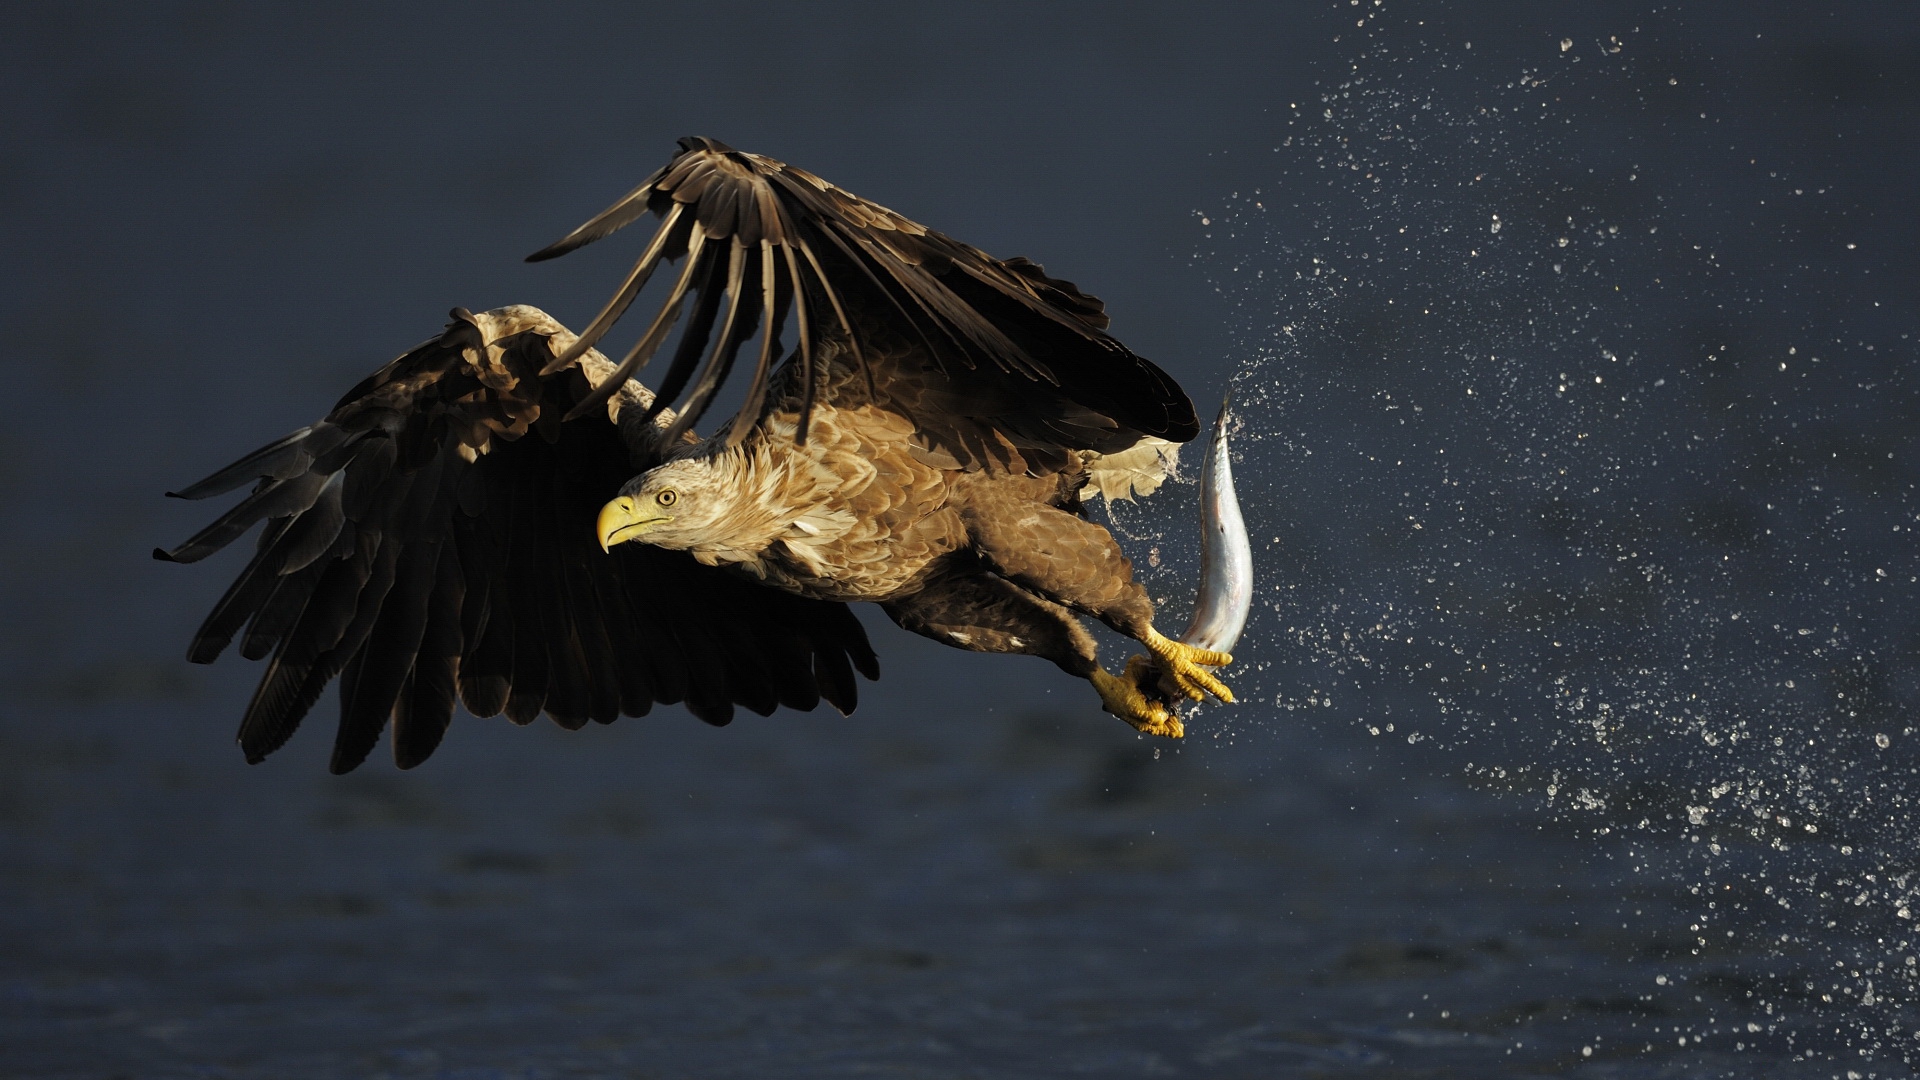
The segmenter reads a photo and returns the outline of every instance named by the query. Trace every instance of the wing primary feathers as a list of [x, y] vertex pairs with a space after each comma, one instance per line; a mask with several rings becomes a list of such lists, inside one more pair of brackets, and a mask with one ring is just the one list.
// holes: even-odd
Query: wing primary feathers
[[881, 257], [881, 244], [868, 234], [829, 220], [820, 229], [882, 294], [935, 356], [941, 353], [916, 320], [868, 264], [877, 264], [920, 310], [937, 324], [965, 357], [966, 350], [955, 333], [955, 328], [1000, 364], [1038, 381], [1057, 382], [1041, 365], [991, 321], [930, 276], [925, 269], [908, 261], [889, 248]]
[[612, 298], [572, 345], [546, 365], [543, 374], [550, 374], [573, 364], [578, 358], [595, 345], [606, 332], [624, 313], [644, 286], [661, 259], [671, 233], [685, 209], [685, 204], [675, 202], [666, 213], [650, 242]]
[[766, 647], [772, 644], [746, 627], [734, 623], [725, 627], [721, 643], [721, 655], [728, 672], [727, 683], [735, 702], [760, 716], [770, 715], [780, 704], [780, 680], [776, 670], [778, 657]]
[[608, 401], [631, 376], [647, 364], [678, 320], [685, 294], [701, 263], [706, 237], [704, 229], [695, 221], [689, 239], [686, 261], [669, 297], [645, 332], [612, 373], [563, 417], [563, 421], [570, 421], [588, 413]]
[[871, 646], [857, 618], [850, 609], [843, 605], [832, 613], [832, 618], [841, 624], [840, 629], [845, 651], [857, 670], [869, 681], [877, 681], [881, 674], [877, 655]]
[[612, 234], [630, 224], [646, 213], [655, 184], [673, 167], [671, 163], [654, 173], [638, 187], [560, 240], [527, 257], [526, 262], [539, 262], [554, 258]]
[[[829, 219], [821, 224], [817, 231], [826, 236], [894, 309], [930, 352], [937, 356], [939, 352], [920, 325], [898, 300], [893, 289], [889, 289], [868, 263], [880, 261], [872, 255], [872, 242], [858, 233], [841, 227]], [[887, 267], [888, 274], [929, 316], [933, 314], [916, 294], [911, 284], [901, 279], [899, 269]], [[850, 236], [841, 236], [842, 231], [850, 232]], [[862, 257], [863, 250], [869, 254], [867, 258]], [[893, 262], [904, 264], [896, 257]]]
[[[497, 715], [506, 703], [511, 669], [513, 621], [498, 540], [482, 530], [480, 521], [462, 521], [455, 534], [462, 569], [467, 579], [462, 607], [463, 654], [457, 672], [458, 690], [469, 711], [482, 718]], [[486, 494], [486, 504], [497, 511], [502, 502], [489, 490]], [[479, 469], [472, 469], [463, 480], [483, 476]]]
[[[305, 682], [313, 661], [329, 642], [314, 643], [316, 624], [329, 621], [316, 611], [316, 618], [307, 621], [307, 627], [293, 628], [268, 644], [273, 648], [273, 656], [244, 715], [239, 734], [243, 748], [264, 743], [277, 747], [289, 737], [304, 711], [297, 702], [298, 690]], [[350, 615], [353, 592], [344, 593]], [[337, 593], [328, 598], [338, 603], [342, 594]]]
[[524, 726], [537, 718], [545, 705], [549, 682], [549, 662], [541, 615], [541, 599], [538, 589], [539, 566], [545, 557], [541, 540], [547, 528], [537, 517], [545, 508], [537, 496], [537, 477], [522, 474], [511, 488], [505, 577], [510, 621], [514, 626], [508, 681], [510, 690], [503, 709], [510, 721]]
[[821, 699], [818, 683], [812, 668], [812, 647], [795, 628], [777, 627], [774, 635], [763, 635], [763, 647], [768, 653], [768, 665], [776, 682], [775, 689], [779, 704], [801, 711], [809, 711], [817, 707]]
[[462, 642], [467, 646], [475, 645], [484, 637], [492, 617], [493, 575], [497, 572], [488, 545], [470, 527], [457, 530], [452, 539], [463, 574], [460, 633]]
[[672, 445], [701, 418], [719, 385], [729, 372], [743, 338], [750, 334], [757, 317], [753, 315], [743, 322], [740, 318], [747, 269], [744, 246], [736, 240], [730, 245], [728, 262], [727, 307], [720, 336], [709, 353], [701, 374], [682, 411], [662, 436], [663, 445]]
[[284, 518], [271, 522], [263, 532], [257, 553], [210, 612], [194, 636], [188, 652], [188, 662], [204, 664], [213, 662], [231, 642], [235, 633], [261, 610], [282, 582], [277, 569], [284, 561], [282, 541], [292, 520]]
[[[952, 263], [959, 271], [992, 288], [997, 292], [1022, 304], [1025, 308], [1054, 322], [1084, 338], [1091, 340], [1111, 342], [1105, 335], [1089, 335], [1086, 328], [1091, 325], [1084, 319], [1051, 303], [1036, 299], [1022, 292], [1014, 292], [977, 267], [957, 262]], [[1024, 271], [1017, 271], [1024, 278]]]
[[[354, 739], [355, 744], [364, 740], [365, 748], [358, 750], [358, 759], [351, 759], [352, 752], [348, 747], [348, 722], [352, 714], [350, 710], [357, 695], [357, 687], [362, 677], [367, 657], [361, 652], [350, 659], [340, 675], [337, 686], [341, 715], [336, 731], [335, 745], [329, 763], [329, 771], [336, 776], [350, 771], [363, 761], [377, 740], [379, 729], [363, 740]], [[380, 720], [383, 727], [388, 717], [381, 715]]]
[[[940, 332], [955, 349], [966, 366], [973, 367], [961, 334], [996, 353], [1018, 350], [989, 324], [983, 324], [976, 313], [964, 305], [947, 302], [923, 266], [908, 263], [896, 256], [888, 264], [873, 253], [877, 244], [869, 238], [856, 234], [850, 238], [867, 252], [872, 261], [880, 264], [899, 289]], [[916, 318], [906, 309], [867, 264], [842, 244], [843, 248], [911, 328], [933, 356], [940, 357], [942, 353]]]
[[[190, 500], [198, 500], [225, 493], [244, 484], [265, 476], [278, 476], [303, 453], [302, 443], [314, 429], [310, 426], [304, 427], [266, 445], [205, 478], [178, 491], [166, 493], [168, 497]], [[294, 474], [286, 471], [286, 477]]]
[[397, 451], [392, 438], [368, 439], [366, 451], [355, 459], [355, 468], [348, 470], [343, 492], [343, 508], [348, 518], [357, 522], [366, 521], [375, 510], [376, 499], [385, 495], [397, 458]]
[[654, 698], [652, 687], [650, 657], [634, 631], [635, 618], [627, 599], [626, 561], [618, 559], [604, 559], [598, 565], [596, 597], [601, 607], [612, 661], [610, 666], [617, 682], [620, 694], [620, 712], [635, 716], [644, 715], [650, 711]]
[[239, 576], [204, 620], [191, 642], [187, 656], [190, 663], [211, 664], [226, 649], [241, 626], [254, 616], [279, 584], [279, 578], [260, 565], [271, 556], [265, 552], [255, 557], [254, 564]]
[[509, 720], [520, 727], [534, 723], [546, 705], [549, 682], [547, 652], [535, 633], [516, 633], [513, 637], [512, 673], [507, 686], [507, 696], [502, 710]]
[[674, 356], [663, 378], [653, 403], [644, 415], [643, 420], [649, 422], [666, 410], [670, 403], [677, 398], [692, 376], [711, 339], [715, 321], [724, 292], [726, 264], [716, 257], [710, 256], [704, 262], [701, 279], [695, 287], [698, 293], [695, 309], [676, 348]]
[[245, 659], [257, 660], [267, 656], [292, 630], [308, 602], [316, 582], [324, 571], [323, 567], [310, 567], [295, 574], [277, 577], [277, 586], [256, 611], [242, 640], [240, 652]]
[[284, 575], [303, 569], [328, 552], [333, 546], [346, 522], [342, 502], [344, 475], [336, 471], [327, 481], [312, 506], [295, 518], [280, 542], [275, 545], [280, 555], [277, 572]]
[[307, 684], [311, 668], [303, 663], [290, 672], [289, 654], [294, 652], [292, 638], [282, 641], [273, 661], [259, 683], [244, 715], [237, 738], [248, 764], [256, 764], [285, 743], [292, 735], [312, 704], [312, 700], [303, 700], [299, 690]]
[[331, 678], [358, 648], [372, 624], [392, 579], [392, 547], [367, 537], [356, 545], [355, 555], [327, 566], [319, 589], [322, 607], [308, 612], [283, 642], [259, 683], [236, 737], [249, 763], [256, 763], [288, 740]]
[[627, 606], [636, 616], [629, 625], [641, 646], [640, 656], [646, 661], [651, 698], [669, 704], [685, 700], [691, 665], [686, 657], [686, 645], [670, 626], [651, 616], [659, 597], [648, 588], [651, 579], [658, 580], [647, 571], [666, 556], [630, 546], [616, 548], [615, 555], [624, 559], [623, 582]]
[[247, 531], [262, 518], [289, 516], [303, 512], [311, 506], [329, 479], [325, 473], [306, 473], [284, 480], [272, 480], [172, 551], [155, 552], [159, 559], [179, 563], [196, 562], [221, 549]]
[[425, 761], [439, 744], [451, 722], [454, 708], [459, 657], [462, 651], [461, 614], [467, 587], [455, 544], [441, 542], [433, 588], [426, 600], [428, 611], [425, 627], [410, 673], [395, 704], [392, 746], [396, 766], [408, 770]]
[[[819, 195], [789, 176], [782, 174], [777, 178], [799, 201], [815, 210], [819, 218], [816, 231], [823, 233], [894, 308], [932, 354], [940, 353], [917, 320], [900, 303], [894, 294], [874, 271], [869, 261], [882, 267], [928, 317], [933, 319], [947, 336], [959, 345], [949, 324], [956, 321], [965, 326], [976, 320], [967, 318], [968, 313], [949, 312], [944, 320], [930, 307], [922, 293], [937, 297], [939, 291], [903, 277], [903, 273], [915, 273], [924, 278], [926, 272], [889, 247], [886, 252], [890, 259], [883, 259], [874, 251], [879, 246], [863, 224], [848, 221], [845, 213], [835, 213], [831, 207], [823, 206]], [[864, 260], [855, 245], [869, 255]]]
[[370, 634], [348, 666], [352, 677], [342, 677], [342, 713], [329, 769], [337, 775], [352, 771], [366, 758], [389, 720], [421, 646], [429, 615], [429, 598], [436, 582], [440, 541], [413, 541], [400, 553], [394, 580], [384, 599]]
[[394, 745], [395, 763], [400, 769], [411, 769], [424, 762], [438, 746], [451, 725], [457, 699], [458, 657], [419, 657], [400, 703], [405, 712], [404, 720], [397, 714]]
[[512, 687], [510, 679], [514, 648], [513, 619], [505, 617], [496, 617], [489, 620], [482, 636], [463, 658], [459, 670], [459, 690], [463, 702], [472, 714], [484, 718], [498, 715], [506, 706]]
[[833, 310], [864, 379], [870, 397], [877, 397], [877, 388], [873, 374], [862, 349], [858, 335], [854, 331], [836, 291], [826, 276], [817, 257], [808, 243], [796, 237], [799, 247], [813, 270], [816, 279]]
[[696, 717], [714, 726], [725, 726], [733, 718], [732, 689], [729, 684], [727, 667], [723, 659], [722, 644], [706, 626], [696, 624], [683, 627], [678, 635], [685, 674], [683, 705]]
[[777, 295], [780, 291], [777, 286], [773, 248], [769, 241], [763, 240], [759, 244], [761, 251], [761, 277], [763, 313], [763, 334], [755, 370], [748, 385], [747, 397], [735, 417], [727, 437], [728, 447], [738, 447], [756, 424], [766, 395], [771, 361], [785, 313], [777, 310]]
[[570, 557], [563, 569], [567, 582], [567, 594], [575, 613], [574, 627], [584, 659], [588, 693], [588, 717], [596, 723], [609, 724], [619, 717], [623, 694], [616, 672], [619, 661], [607, 630], [608, 620], [597, 586], [602, 584], [588, 560], [605, 560], [605, 554], [579, 552]]
[[550, 719], [564, 729], [577, 730], [585, 726], [589, 719], [591, 674], [574, 624], [577, 614], [567, 600], [567, 584], [558, 554], [549, 548], [544, 561], [542, 586], [546, 599], [541, 609], [543, 630], [549, 643], [548, 655], [550, 680], [548, 685], [545, 710]]
[[812, 655], [812, 670], [820, 695], [831, 704], [843, 715], [851, 714], [857, 702], [857, 686], [852, 668], [846, 655], [842, 650], [816, 647]]
[[816, 390], [816, 380], [810, 320], [810, 296], [806, 291], [793, 246], [785, 243], [782, 249], [790, 283], [794, 294], [793, 301], [797, 324], [800, 371], [802, 382], [802, 402], [795, 437], [796, 445], [806, 445]]

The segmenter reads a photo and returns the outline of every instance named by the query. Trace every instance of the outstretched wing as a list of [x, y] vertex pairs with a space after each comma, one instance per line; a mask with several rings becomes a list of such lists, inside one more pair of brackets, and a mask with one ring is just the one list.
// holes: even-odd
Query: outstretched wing
[[613, 366], [595, 351], [558, 368], [551, 361], [575, 339], [543, 313], [523, 306], [474, 315], [459, 310], [445, 332], [395, 360], [348, 393], [324, 421], [286, 436], [177, 494], [198, 500], [257, 480], [253, 494], [182, 545], [156, 558], [197, 562], [265, 520], [258, 552], [209, 615], [190, 646], [189, 660], [210, 664], [237, 635], [249, 660], [272, 656], [242, 723], [238, 739], [251, 762], [284, 744], [330, 680], [340, 679], [341, 717], [330, 767], [344, 773], [364, 760], [391, 718], [396, 763], [408, 769], [430, 756], [450, 723], [457, 695], [474, 714], [530, 722], [543, 711], [569, 729], [679, 701], [708, 723], [726, 723], [736, 703], [764, 715], [780, 705], [811, 710], [823, 698], [847, 713], [857, 702], [853, 668], [874, 679], [878, 668], [862, 628], [846, 606], [780, 593], [672, 551], [636, 544], [600, 551], [592, 524], [598, 509], [627, 478], [658, 461], [672, 414], [643, 419], [652, 398], [635, 383], [599, 415], [561, 422], [592, 390], [582, 366], [604, 380]]
[[667, 298], [612, 377], [579, 405], [593, 408], [652, 358], [690, 305], [692, 312], [661, 386], [657, 410], [687, 395], [676, 431], [697, 423], [726, 379], [742, 346], [759, 331], [758, 355], [743, 405], [727, 435], [736, 444], [757, 421], [768, 395], [781, 329], [792, 311], [797, 327], [798, 386], [806, 388], [798, 437], [803, 440], [826, 338], [837, 337], [870, 386], [884, 393], [888, 379], [921, 380], [921, 370], [892, 370], [902, 351], [875, 347], [880, 340], [908, 340], [941, 376], [935, 393], [914, 386], [890, 399], [901, 405], [977, 392], [987, 399], [966, 410], [977, 417], [1002, 416], [1018, 436], [1044, 430], [1057, 446], [1114, 449], [1110, 435], [1119, 430], [1183, 443], [1199, 430], [1191, 403], [1168, 375], [1103, 332], [1109, 323], [1100, 302], [1024, 258], [1002, 261], [777, 160], [736, 151], [712, 139], [688, 138], [674, 160], [625, 197], [529, 261], [552, 258], [618, 231], [652, 210], [661, 223], [621, 287], [556, 366], [594, 345], [629, 308], [660, 262], [685, 258]]

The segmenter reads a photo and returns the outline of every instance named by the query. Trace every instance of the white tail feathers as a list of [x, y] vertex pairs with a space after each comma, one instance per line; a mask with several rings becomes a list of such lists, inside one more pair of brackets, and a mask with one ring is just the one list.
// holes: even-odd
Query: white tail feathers
[[1097, 494], [1111, 501], [1151, 495], [1177, 468], [1179, 444], [1151, 437], [1144, 437], [1125, 451], [1109, 454], [1086, 453], [1087, 479], [1080, 492], [1081, 500], [1089, 500]]

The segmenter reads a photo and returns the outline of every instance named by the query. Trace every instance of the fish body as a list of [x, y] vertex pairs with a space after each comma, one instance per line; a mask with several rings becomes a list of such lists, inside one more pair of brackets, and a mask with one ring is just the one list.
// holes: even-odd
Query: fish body
[[1220, 652], [1231, 652], [1239, 640], [1249, 616], [1253, 591], [1253, 572], [1250, 540], [1235, 492], [1228, 443], [1230, 401], [1223, 401], [1213, 432], [1203, 469], [1201, 509], [1202, 524], [1201, 579], [1192, 620], [1180, 639], [1185, 644]]

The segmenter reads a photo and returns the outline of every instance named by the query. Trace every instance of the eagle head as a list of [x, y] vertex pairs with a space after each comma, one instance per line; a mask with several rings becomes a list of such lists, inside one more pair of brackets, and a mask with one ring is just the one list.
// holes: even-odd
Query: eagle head
[[772, 537], [762, 537], [754, 526], [765, 514], [754, 504], [758, 501], [742, 491], [726, 461], [704, 456], [674, 460], [635, 477], [622, 487], [618, 496], [603, 507], [597, 521], [598, 538], [604, 550], [634, 539], [663, 548], [701, 552], [745, 553], [763, 547]]

